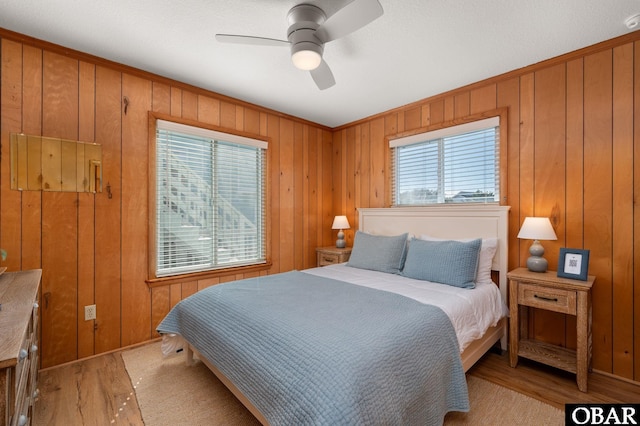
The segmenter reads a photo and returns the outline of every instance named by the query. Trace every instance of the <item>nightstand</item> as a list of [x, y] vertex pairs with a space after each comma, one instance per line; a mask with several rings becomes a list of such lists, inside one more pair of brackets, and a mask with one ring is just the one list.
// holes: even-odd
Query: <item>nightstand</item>
[[[555, 270], [542, 273], [530, 271], [526, 268], [518, 268], [508, 273], [509, 285], [509, 305], [510, 315], [509, 338], [510, 365], [515, 368], [520, 356], [577, 374], [576, 375], [577, 385], [580, 391], [587, 392], [587, 376], [591, 361], [591, 289], [595, 280], [595, 276], [589, 276], [587, 281], [583, 281], [557, 277]], [[566, 348], [530, 339], [528, 335], [528, 307], [558, 312], [576, 317], [576, 350]]]
[[338, 248], [334, 246], [324, 247], [316, 248], [317, 256], [317, 266], [319, 267], [334, 264], [348, 262], [352, 249], [351, 247], [343, 248]]

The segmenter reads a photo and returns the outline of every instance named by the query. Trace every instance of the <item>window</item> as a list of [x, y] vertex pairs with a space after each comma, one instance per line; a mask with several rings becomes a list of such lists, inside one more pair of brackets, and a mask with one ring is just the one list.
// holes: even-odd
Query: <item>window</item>
[[439, 204], [446, 203], [493, 203], [499, 201], [499, 117], [494, 117], [428, 132], [390, 140], [392, 177], [391, 182], [392, 204], [397, 206]]
[[237, 266], [266, 263], [265, 204], [266, 142], [157, 119], [156, 132], [156, 256], [155, 275], [159, 277]]

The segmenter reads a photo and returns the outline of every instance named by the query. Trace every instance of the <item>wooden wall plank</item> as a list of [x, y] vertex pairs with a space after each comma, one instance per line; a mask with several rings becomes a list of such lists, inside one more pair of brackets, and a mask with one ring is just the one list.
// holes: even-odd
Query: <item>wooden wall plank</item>
[[[121, 209], [122, 213], [121, 226], [126, 232], [126, 237], [122, 238], [121, 259], [122, 274], [121, 279], [122, 286], [121, 295], [122, 319], [121, 345], [125, 346], [149, 340], [152, 333], [150, 329], [151, 304], [148, 287], [143, 279], [147, 273], [149, 260], [147, 247], [149, 226], [148, 205], [149, 175], [146, 161], [149, 157], [148, 145], [137, 141], [145, 141], [149, 140], [147, 115], [152, 105], [152, 88], [149, 81], [126, 74], [122, 78], [122, 95], [130, 100], [127, 112], [122, 117], [122, 161], [121, 168], [122, 190]], [[182, 110], [197, 117], [195, 96], [185, 96], [185, 105], [190, 105]]]
[[293, 189], [292, 193], [293, 199], [293, 220], [291, 224], [293, 228], [293, 258], [294, 268], [298, 270], [304, 269], [305, 240], [304, 239], [304, 197], [303, 193], [304, 187], [304, 169], [303, 146], [307, 144], [308, 140], [304, 138], [304, 125], [300, 123], [293, 123], [293, 147], [292, 151], [293, 157], [293, 164], [290, 166], [293, 171]]
[[[245, 132], [251, 133], [257, 135], [261, 135], [260, 128], [260, 114], [258, 111], [251, 109], [244, 109], [244, 117], [243, 124], [244, 124], [243, 128]], [[306, 129], [309, 127], [305, 125]]]
[[[358, 126], [360, 130], [360, 149], [359, 153], [360, 159], [359, 173], [360, 179], [360, 203], [356, 204], [356, 208], [369, 206], [371, 194], [370, 190], [371, 186], [371, 148], [370, 127], [369, 123], [364, 123]], [[357, 221], [358, 217], [357, 212], [354, 212], [354, 230], [358, 228], [359, 225]]]
[[220, 101], [201, 95], [198, 101], [198, 120], [204, 123], [208, 123], [214, 125], [220, 125]]
[[330, 245], [335, 243], [335, 238], [331, 227], [333, 219], [333, 210], [334, 212], [333, 197], [334, 184], [332, 181], [334, 167], [332, 152], [332, 143], [333, 137], [331, 133], [322, 131], [321, 135], [322, 151], [322, 164], [321, 168], [322, 172], [322, 188], [321, 192], [322, 194], [321, 202], [322, 210], [322, 218], [319, 226], [322, 233], [322, 246]]
[[[501, 203], [511, 206], [510, 212], [509, 229], [509, 235], [517, 235], [519, 231], [520, 221], [520, 193], [519, 182], [520, 170], [519, 166], [520, 146], [519, 142], [520, 126], [520, 102], [519, 98], [520, 88], [520, 81], [517, 77], [509, 80], [499, 83], [497, 87], [497, 107], [508, 107], [507, 121], [508, 131], [507, 136], [507, 140], [500, 140], [501, 151], [505, 146], [507, 150], [507, 181], [500, 183], [501, 187], [507, 185], [506, 199], [501, 200]], [[509, 254], [509, 265], [519, 265], [519, 247], [510, 247]]]
[[305, 206], [305, 239], [306, 245], [305, 249], [306, 255], [305, 264], [305, 268], [315, 267], [317, 258], [315, 248], [320, 246], [319, 235], [320, 210], [319, 207], [319, 192], [318, 188], [319, 184], [318, 167], [321, 148], [318, 136], [318, 131], [314, 128], [306, 126], [307, 139], [307, 143], [304, 149], [305, 175], [306, 179], [305, 188], [303, 193], [306, 199]]
[[227, 102], [220, 102], [220, 125], [225, 128], [234, 129], [236, 128], [236, 107], [234, 104]]
[[280, 271], [284, 272], [294, 269], [294, 231], [295, 227], [294, 206], [294, 144], [293, 123], [291, 120], [281, 119], [279, 139], [280, 143], [279, 158], [279, 207], [280, 221], [281, 225], [279, 230], [279, 234], [275, 235], [275, 242], [280, 245], [279, 251], [280, 255]]
[[[78, 235], [77, 212], [77, 202], [78, 198], [76, 193], [44, 192], [42, 196], [42, 269], [42, 291], [47, 301], [42, 312], [42, 366], [46, 367], [77, 359], [77, 330], [78, 318], [77, 307], [78, 281], [77, 268], [78, 262], [77, 249]], [[43, 134], [55, 138], [62, 138], [76, 140], [78, 136], [78, 68], [78, 61], [56, 54], [45, 52], [43, 58]]]
[[[181, 298], [184, 299], [194, 294], [198, 291], [198, 281], [196, 280], [197, 281], [193, 281], [187, 282], [182, 284], [181, 293]], [[243, 278], [239, 278], [237, 279], [241, 279]]]
[[176, 87], [172, 86], [170, 90], [171, 104], [171, 115], [177, 117], [182, 117], [182, 90]]
[[122, 233], [121, 222], [121, 170], [122, 86], [120, 73], [97, 65], [96, 70], [96, 132], [95, 141], [102, 145], [104, 191], [96, 195], [95, 206], [95, 236], [96, 240], [95, 257], [95, 291], [96, 313], [95, 353], [101, 353], [121, 347], [121, 237]]
[[464, 92], [454, 96], [453, 100], [454, 104], [454, 113], [453, 111], [454, 118], [458, 118], [468, 116], [470, 113], [470, 96], [469, 92]]
[[[566, 174], [565, 183], [566, 187], [564, 225], [563, 233], [557, 231], [560, 246], [575, 248], [583, 248], [584, 222], [584, 147], [583, 129], [584, 121], [583, 107], [584, 103], [583, 94], [583, 60], [575, 60], [567, 63], [566, 101], [567, 105], [566, 142]], [[567, 341], [576, 342], [576, 321], [574, 317], [565, 318]], [[569, 342], [566, 346], [572, 346]]]
[[[280, 261], [281, 257], [280, 248], [280, 225], [281, 221], [280, 208], [280, 147], [278, 143], [268, 146], [268, 165], [270, 173], [269, 180], [270, 180], [268, 200], [269, 204], [269, 220], [267, 228], [268, 238], [271, 247], [267, 250], [270, 251], [272, 264], [271, 273], [277, 273], [281, 271]], [[280, 119], [272, 115], [268, 115], [267, 122], [267, 133], [269, 138], [273, 141], [278, 141], [280, 138]]]
[[[363, 188], [362, 181], [362, 126], [358, 125], [354, 129], [353, 153], [354, 169], [354, 202], [352, 208], [353, 210], [349, 212], [349, 217], [351, 228], [351, 235], [355, 234], [354, 230], [358, 229], [358, 213], [357, 208], [363, 205], [363, 192], [368, 192], [368, 188]], [[353, 243], [353, 236], [350, 241]]]
[[[346, 154], [345, 150], [346, 146], [345, 135], [345, 130], [333, 133], [333, 149], [332, 154], [333, 156], [332, 163], [336, 165], [333, 169], [333, 174], [331, 180], [333, 187], [332, 198], [333, 209], [330, 220], [332, 221], [336, 215], [342, 215], [344, 208], [344, 197], [343, 195], [346, 190], [346, 182], [345, 178], [346, 168]], [[337, 231], [331, 230], [333, 241], [336, 241], [336, 235]], [[329, 223], [330, 228], [333, 223]]]
[[379, 118], [370, 122], [370, 128], [371, 140], [377, 142], [371, 144], [370, 155], [371, 164], [370, 169], [370, 192], [370, 207], [383, 207], [387, 206], [386, 194], [385, 163], [386, 153], [388, 149], [380, 140], [384, 140], [384, 118]]
[[433, 125], [444, 122], [445, 120], [444, 115], [444, 100], [440, 99], [429, 104], [430, 106], [430, 124]]
[[21, 270], [21, 227], [19, 226], [21, 218], [21, 199], [20, 192], [10, 190], [10, 133], [21, 133], [22, 119], [22, 44], [6, 40], [2, 40], [0, 55], [1, 66], [0, 73], [2, 88], [0, 92], [0, 183], [3, 189], [0, 195], [0, 245], [7, 253], [7, 259], [2, 263], [11, 271]]
[[596, 346], [604, 349], [595, 352], [593, 356], [593, 367], [605, 371], [612, 371], [612, 200], [612, 107], [612, 50], [607, 50], [584, 57], [584, 166], [586, 171], [584, 182], [584, 211], [585, 217], [584, 240], [585, 248], [590, 249], [590, 273], [597, 276], [597, 284], [592, 288], [593, 300], [593, 341]]
[[[518, 207], [520, 217], [513, 215], [510, 218], [518, 223], [518, 230], [526, 217], [535, 215], [534, 206], [534, 155], [535, 149], [534, 145], [535, 113], [534, 101], [535, 93], [534, 74], [526, 74], [520, 78], [520, 109], [519, 132], [520, 130], [518, 163], [519, 173], [519, 199], [520, 203]], [[526, 260], [529, 256], [530, 241], [524, 241], [516, 240], [519, 244], [519, 255], [520, 259], [519, 264], [526, 264]]]
[[497, 105], [497, 84], [491, 84], [470, 91], [469, 114], [475, 114], [496, 109]]
[[584, 145], [583, 128], [584, 124], [583, 73], [583, 61], [580, 59], [572, 61], [567, 64], [567, 111], [566, 172], [566, 182], [565, 235], [558, 235], [560, 242], [564, 240], [567, 247], [582, 248], [584, 231], [583, 227], [584, 219], [583, 203], [584, 170]]
[[170, 114], [171, 112], [171, 90], [169, 85], [155, 82], [153, 82], [152, 85], [153, 89], [152, 102], [152, 111], [157, 113]]
[[198, 119], [199, 112], [198, 109], [198, 96], [192, 92], [187, 91], [183, 91], [182, 102], [182, 117], [187, 119], [196, 120]]
[[[24, 46], [23, 51], [22, 100], [23, 98], [23, 132], [28, 135], [41, 135], [42, 129], [42, 54], [42, 50], [29, 46]], [[42, 193], [38, 191], [22, 191], [21, 196], [22, 205], [21, 214], [21, 228], [22, 232], [21, 253], [21, 268], [25, 270], [41, 268], [42, 239], [41, 220]]]
[[162, 287], [158, 287], [151, 289], [151, 321], [152, 337], [159, 337], [160, 335], [155, 329], [169, 312], [171, 308], [171, 302], [170, 298], [171, 294], [171, 287], [167, 286]]
[[315, 234], [310, 228], [310, 223], [313, 219], [314, 214], [311, 208], [312, 199], [316, 192], [310, 185], [310, 169], [312, 165], [308, 155], [312, 149], [311, 145], [315, 143], [314, 131], [310, 131], [309, 126], [304, 125], [302, 128], [302, 138], [304, 142], [301, 147], [302, 153], [302, 169], [301, 171], [302, 179], [300, 191], [301, 197], [301, 216], [302, 245], [301, 249], [302, 253], [302, 268], [304, 269], [315, 266], [314, 249], [315, 243], [310, 242], [315, 241]]
[[404, 130], [412, 130], [421, 127], [421, 111], [422, 111], [420, 107], [416, 107], [406, 111], [404, 117]]
[[633, 233], [628, 231], [633, 228], [633, 216], [634, 206], [633, 189], [628, 183], [629, 177], [633, 175], [634, 166], [633, 159], [633, 106], [633, 63], [634, 57], [633, 44], [627, 44], [613, 49], [613, 165], [613, 184], [612, 205], [613, 209], [612, 224], [613, 263], [612, 267], [613, 305], [612, 309], [613, 317], [613, 373], [623, 377], [633, 377], [634, 367], [633, 326], [633, 299], [634, 291], [633, 268]]
[[351, 229], [344, 230], [346, 245], [353, 246], [354, 236], [354, 228], [356, 212], [355, 207], [355, 200], [356, 184], [355, 180], [356, 156], [356, 128], [347, 128], [344, 134], [344, 140], [345, 144], [344, 149], [345, 157], [344, 161], [345, 165], [345, 172], [344, 177], [346, 181], [345, 189], [343, 195], [343, 209], [340, 213], [336, 212], [336, 214], [342, 214], [347, 215]]
[[[84, 306], [95, 304], [95, 260], [94, 256], [95, 250], [95, 194], [84, 192], [78, 194], [78, 256], [83, 260], [78, 262], [78, 301], [77, 305], [78, 327], [78, 358], [88, 357], [95, 353], [94, 328], [95, 320], [84, 321]], [[78, 135], [80, 140], [88, 142], [94, 142], [95, 132], [95, 65], [85, 62], [79, 62], [79, 126]]]
[[444, 98], [444, 107], [443, 111], [444, 115], [444, 121], [452, 121], [455, 117], [455, 95], [451, 95]]
[[[640, 223], [640, 210], [636, 206], [633, 213], [633, 220], [634, 224], [633, 231], [634, 252], [633, 263], [633, 281], [634, 285], [633, 308], [634, 328], [633, 326], [634, 358], [634, 372], [633, 376], [629, 378], [640, 382], [640, 291], [636, 290], [640, 287], [640, 226], [635, 226], [636, 223]], [[640, 167], [636, 167], [640, 162], [640, 42], [634, 42], [634, 106], [633, 113], [634, 121], [633, 150], [634, 167], [632, 180], [634, 195], [634, 201], [640, 198]]]
[[[565, 130], [566, 126], [565, 87], [566, 76], [564, 63], [536, 72], [534, 78], [535, 89], [534, 102], [535, 113], [534, 134], [534, 189], [535, 216], [549, 217], [557, 233], [564, 234], [564, 222], [561, 218], [564, 211], [565, 193], [564, 183], [565, 175]], [[566, 333], [565, 315], [545, 310], [535, 312], [534, 335], [536, 339], [559, 345], [564, 345]], [[545, 248], [544, 257], [549, 261], [549, 269], [556, 270], [559, 252], [557, 245], [542, 241]]]

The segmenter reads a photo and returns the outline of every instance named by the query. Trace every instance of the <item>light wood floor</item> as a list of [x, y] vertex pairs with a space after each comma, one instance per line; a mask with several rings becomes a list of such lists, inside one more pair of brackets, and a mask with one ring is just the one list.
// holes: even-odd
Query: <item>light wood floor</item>
[[[35, 407], [34, 425], [143, 425], [133, 388], [119, 352], [100, 356], [40, 372], [39, 383], [41, 395]], [[508, 353], [498, 354], [490, 351], [468, 373], [527, 395], [562, 409], [566, 403], [608, 402], [613, 403], [640, 403], [640, 385], [618, 380], [605, 375], [594, 373], [589, 374], [589, 393], [583, 393], [577, 390], [574, 375], [522, 359], [515, 369], [509, 367]]]

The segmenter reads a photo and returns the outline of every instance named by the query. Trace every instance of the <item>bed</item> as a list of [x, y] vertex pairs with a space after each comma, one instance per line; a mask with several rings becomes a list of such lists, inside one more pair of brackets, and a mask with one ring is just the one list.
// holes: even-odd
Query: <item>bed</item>
[[[498, 343], [506, 350], [505, 338], [508, 206], [459, 206], [359, 209], [358, 226], [352, 257], [347, 264], [290, 272], [214, 286], [180, 302], [158, 326], [158, 332], [180, 334], [187, 343], [187, 362], [192, 362], [194, 354], [207, 365], [262, 424], [440, 424], [447, 411], [467, 411], [469, 407], [464, 373], [490, 348]], [[425, 259], [444, 265], [456, 257], [460, 248], [475, 254], [486, 267], [482, 280], [478, 269], [470, 289], [468, 276], [460, 281], [458, 275], [470, 267], [433, 268]], [[452, 272], [440, 281], [454, 280], [451, 286], [430, 282], [434, 270], [440, 280], [439, 270]], [[400, 253], [395, 247], [408, 240], [399, 264], [395, 259]], [[477, 293], [487, 301], [478, 304], [473, 298]]]

